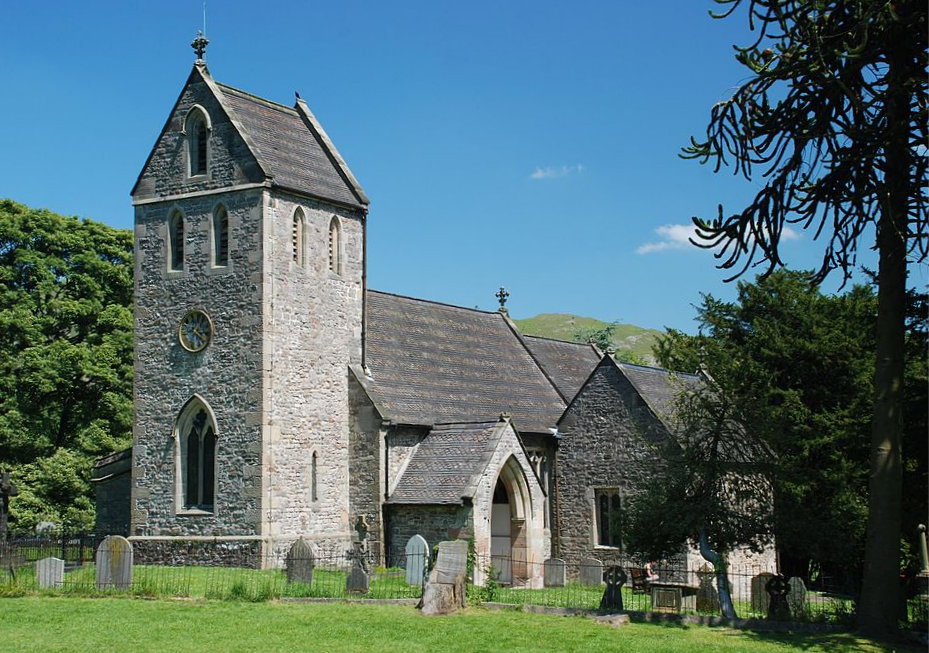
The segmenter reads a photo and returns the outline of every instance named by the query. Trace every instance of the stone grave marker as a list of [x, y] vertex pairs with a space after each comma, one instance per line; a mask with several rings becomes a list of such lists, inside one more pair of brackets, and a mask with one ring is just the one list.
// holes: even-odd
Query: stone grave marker
[[698, 590], [696, 596], [696, 611], [702, 613], [710, 613], [714, 614], [718, 613], [720, 608], [718, 592], [714, 585], [715, 576], [715, 572], [708, 564], [704, 563], [696, 572], [698, 580]]
[[790, 613], [794, 618], [803, 615], [806, 609], [807, 593], [807, 589], [802, 579], [798, 577], [791, 577], [788, 582], [789, 590], [786, 599], [789, 607]]
[[426, 570], [428, 569], [428, 561], [429, 551], [428, 544], [424, 538], [420, 535], [416, 534], [411, 537], [407, 543], [405, 548], [406, 564], [406, 583], [412, 585], [420, 585], [424, 582]]
[[544, 585], [547, 587], [563, 587], [566, 583], [566, 565], [564, 559], [550, 558], [544, 562], [543, 568], [544, 572]]
[[464, 607], [465, 599], [468, 542], [459, 540], [442, 542], [438, 544], [439, 549], [436, 562], [424, 587], [421, 605], [423, 614], [428, 615], [451, 614]]
[[43, 588], [52, 588], [59, 587], [63, 584], [64, 574], [64, 560], [53, 557], [47, 557], [36, 562], [36, 576], [38, 587]]
[[465, 576], [467, 569], [468, 542], [461, 540], [440, 542], [435, 566], [436, 582], [443, 584], [454, 584], [460, 576]]
[[751, 608], [753, 612], [763, 615], [767, 615], [770, 602], [770, 598], [765, 588], [767, 582], [775, 575], [768, 572], [762, 572], [751, 579], [750, 589], [751, 597]]
[[628, 579], [626, 572], [619, 566], [610, 566], [606, 568], [606, 587], [599, 606], [600, 610], [609, 611], [624, 611], [621, 589]]
[[347, 592], [357, 594], [366, 594], [369, 590], [369, 574], [358, 564], [354, 564], [351, 570], [346, 583], [346, 588]]
[[603, 566], [600, 560], [592, 558], [586, 558], [581, 560], [580, 567], [580, 584], [588, 586], [600, 586], [603, 582]]
[[312, 585], [315, 565], [315, 557], [311, 547], [307, 541], [301, 536], [291, 547], [286, 556], [285, 569], [288, 583], [303, 583], [308, 585]]
[[124, 589], [130, 587], [132, 583], [133, 565], [133, 551], [131, 543], [125, 537], [117, 536], [107, 536], [98, 547], [96, 554], [96, 565], [95, 584], [98, 589], [113, 587]]

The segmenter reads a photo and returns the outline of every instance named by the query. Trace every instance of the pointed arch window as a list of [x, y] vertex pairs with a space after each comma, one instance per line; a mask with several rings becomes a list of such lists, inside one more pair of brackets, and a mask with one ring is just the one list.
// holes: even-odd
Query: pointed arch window
[[168, 228], [168, 269], [174, 271], [179, 271], [183, 270], [184, 262], [184, 219], [180, 211], [173, 211], [169, 219]]
[[216, 449], [217, 445], [216, 428], [210, 413], [201, 401], [194, 399], [185, 408], [177, 422], [178, 457], [179, 507], [186, 511], [204, 511], [213, 512], [214, 508], [216, 477]]
[[328, 251], [329, 261], [329, 270], [337, 274], [341, 274], [341, 260], [340, 237], [340, 225], [337, 217], [333, 216], [330, 222], [329, 229]]
[[302, 209], [298, 209], [294, 212], [292, 237], [293, 245], [293, 259], [296, 264], [301, 267], [305, 266], [306, 243], [306, 231], [305, 218]]
[[215, 209], [213, 216], [212, 228], [213, 236], [213, 265], [216, 267], [224, 267], [228, 265], [228, 213], [224, 206], [220, 206]]
[[208, 125], [206, 117], [202, 110], [198, 108], [191, 111], [186, 119], [185, 130], [187, 138], [188, 162], [188, 172], [191, 177], [206, 174], [208, 161]]

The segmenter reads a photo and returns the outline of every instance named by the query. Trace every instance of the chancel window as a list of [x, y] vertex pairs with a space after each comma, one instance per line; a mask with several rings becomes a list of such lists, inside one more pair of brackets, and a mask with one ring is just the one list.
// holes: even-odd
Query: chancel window
[[621, 515], [621, 502], [618, 490], [614, 489], [601, 489], [595, 491], [595, 507], [597, 546], [621, 547], [621, 534], [622, 530]]
[[228, 265], [228, 213], [224, 207], [220, 206], [214, 211], [213, 220], [213, 265], [217, 267], [223, 267]]
[[183, 270], [184, 254], [184, 219], [182, 214], [178, 211], [174, 211], [169, 219], [168, 228], [168, 270], [177, 271]]
[[207, 122], [202, 112], [194, 109], [188, 116], [185, 128], [187, 139], [189, 172], [190, 176], [203, 175], [207, 173], [208, 131]]
[[195, 401], [186, 411], [178, 423], [178, 431], [180, 455], [180, 490], [182, 509], [187, 510], [213, 511], [215, 487], [216, 449], [217, 443], [214, 424], [207, 411], [200, 403]]
[[334, 216], [330, 222], [329, 231], [328, 251], [329, 261], [329, 270], [337, 274], [341, 274], [340, 238], [340, 226], [337, 218]]

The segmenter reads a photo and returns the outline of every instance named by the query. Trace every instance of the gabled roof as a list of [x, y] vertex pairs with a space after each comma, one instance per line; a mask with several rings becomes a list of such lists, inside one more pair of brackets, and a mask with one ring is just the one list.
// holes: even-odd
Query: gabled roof
[[532, 354], [543, 368], [564, 397], [569, 401], [576, 395], [600, 360], [602, 356], [591, 344], [569, 342], [534, 336], [523, 335], [523, 339]]
[[504, 431], [510, 425], [504, 420], [489, 422], [440, 424], [434, 427], [417, 447], [388, 501], [391, 504], [462, 505], [463, 499], [473, 497], [481, 475], [489, 463], [492, 455]]
[[528, 351], [500, 313], [469, 309], [374, 291], [367, 292], [366, 362], [372, 378], [363, 383], [384, 418], [399, 423], [425, 425], [453, 422], [477, 422], [497, 419], [501, 413], [509, 413], [524, 432], [545, 433], [556, 424], [566, 405]]
[[670, 372], [664, 369], [616, 362], [618, 368], [629, 381], [655, 415], [668, 426], [672, 424], [675, 402], [682, 391], [689, 390], [699, 390], [704, 384], [703, 379], [697, 375]]
[[[194, 83], [203, 82], [244, 142], [268, 182], [285, 189], [341, 204], [356, 207], [369, 205], [368, 198], [336, 148], [303, 100], [298, 98], [293, 108], [267, 100], [213, 80], [205, 64], [199, 60], [194, 67], [158, 138], [159, 144], [168, 132], [177, 109], [188, 88]], [[157, 142], [144, 165], [131, 194], [135, 196], [157, 146]]]
[[366, 196], [326, 134], [301, 100], [293, 108], [269, 101], [224, 84], [216, 83], [222, 95], [220, 101], [224, 107], [231, 108], [249, 137], [256, 157], [271, 174], [276, 185], [350, 205], [368, 204]]

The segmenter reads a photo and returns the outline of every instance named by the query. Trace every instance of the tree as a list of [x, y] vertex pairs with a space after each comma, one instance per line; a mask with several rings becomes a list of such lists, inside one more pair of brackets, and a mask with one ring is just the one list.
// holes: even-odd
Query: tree
[[721, 268], [734, 270], [736, 278], [755, 263], [764, 263], [769, 271], [782, 264], [779, 249], [780, 237], [788, 225], [799, 225], [827, 238], [822, 265], [812, 279], [817, 282], [838, 267], [847, 280], [855, 266], [858, 247], [873, 231], [879, 257], [874, 400], [871, 435], [869, 513], [859, 625], [866, 634], [881, 636], [896, 631], [899, 540], [901, 528], [901, 393], [904, 365], [904, 321], [908, 257], [923, 262], [927, 252], [927, 159], [920, 151], [927, 139], [927, 8], [924, 0], [714, 0], [724, 8], [722, 19], [748, 3], [749, 26], [758, 36], [746, 47], [736, 47], [736, 57], [750, 73], [730, 98], [713, 106], [705, 140], [693, 139], [683, 156], [714, 163], [717, 170], [730, 163], [748, 180], [759, 166], [765, 183], [748, 206], [740, 212], [710, 220], [694, 218], [700, 245], [716, 249]]
[[771, 491], [768, 476], [772, 460], [771, 452], [747, 426], [752, 423], [751, 406], [739, 402], [732, 386], [741, 376], [735, 366], [721, 384], [707, 373], [702, 387], [682, 387], [674, 409], [673, 434], [662, 446], [649, 481], [641, 491], [629, 499], [624, 533], [628, 550], [653, 560], [675, 556], [689, 542], [697, 545], [703, 557], [714, 566], [722, 616], [732, 619], [737, 618], [729, 589], [727, 557], [730, 552], [743, 545], [759, 553], [771, 541], [772, 529]]
[[613, 353], [616, 359], [621, 362], [641, 365], [645, 365], [646, 361], [635, 353], [627, 350], [617, 350], [614, 340], [614, 333], [619, 325], [619, 321], [613, 321], [600, 328], [580, 328], [573, 335], [573, 342], [592, 344], [603, 353]]
[[131, 439], [132, 401], [132, 233], [91, 221], [60, 216], [44, 210], [35, 210], [8, 200], [0, 200], [0, 467], [11, 468], [21, 493], [10, 509], [19, 526], [28, 527], [43, 519], [87, 527], [93, 524], [93, 504], [89, 481], [91, 459], [127, 447]]

